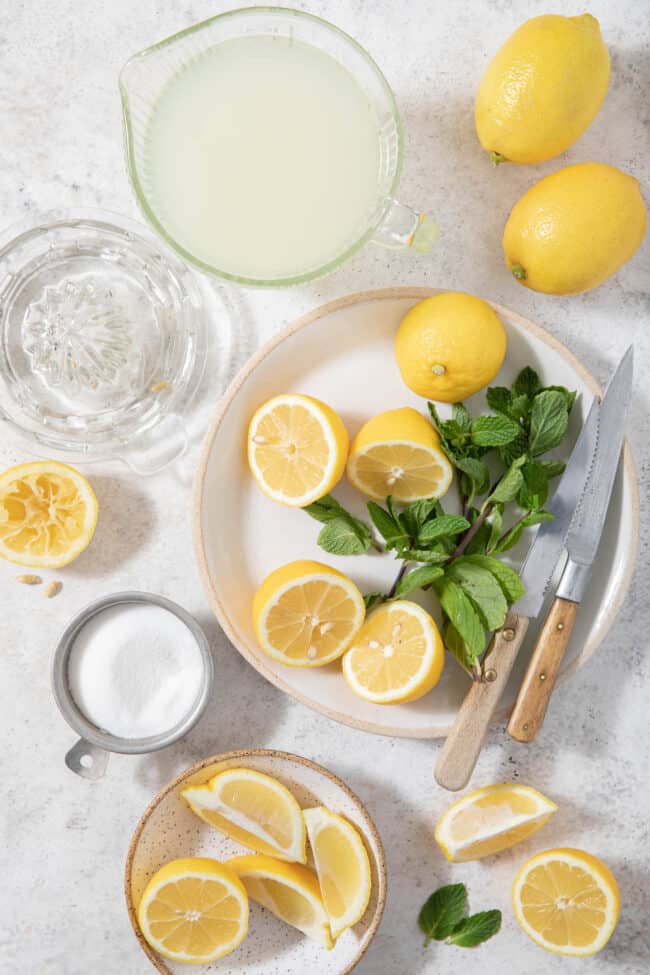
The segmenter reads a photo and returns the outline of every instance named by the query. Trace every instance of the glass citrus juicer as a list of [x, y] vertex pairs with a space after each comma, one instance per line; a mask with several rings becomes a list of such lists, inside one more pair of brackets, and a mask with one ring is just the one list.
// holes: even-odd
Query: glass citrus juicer
[[286, 8], [255, 7], [227, 12], [181, 32], [130, 58], [120, 74], [128, 168], [138, 202], [154, 228], [180, 255], [203, 270], [246, 285], [282, 286], [307, 281], [337, 268], [371, 239], [390, 247], [428, 253], [438, 233], [432, 219], [394, 199], [402, 164], [402, 129], [395, 98], [379, 68], [359, 44], [336, 27], [312, 15]]

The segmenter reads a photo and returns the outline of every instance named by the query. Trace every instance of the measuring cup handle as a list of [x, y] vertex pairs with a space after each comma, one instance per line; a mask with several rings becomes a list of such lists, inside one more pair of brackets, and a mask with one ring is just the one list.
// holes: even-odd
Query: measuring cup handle
[[108, 752], [103, 750], [83, 739], [79, 739], [71, 749], [65, 754], [65, 764], [73, 773], [90, 780], [98, 780], [104, 776], [109, 756]]
[[374, 241], [383, 246], [397, 250], [409, 248], [420, 254], [426, 254], [430, 252], [438, 238], [438, 227], [431, 217], [425, 214], [392, 199], [389, 206], [384, 219], [375, 234]]

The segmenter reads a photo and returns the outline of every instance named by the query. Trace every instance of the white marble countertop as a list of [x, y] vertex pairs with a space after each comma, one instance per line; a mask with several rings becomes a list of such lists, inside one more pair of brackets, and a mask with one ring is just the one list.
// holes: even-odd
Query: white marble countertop
[[[151, 970], [129, 928], [121, 890], [124, 855], [135, 823], [154, 792], [185, 766], [210, 753], [246, 746], [276, 747], [307, 755], [343, 777], [370, 807], [387, 849], [390, 895], [380, 932], [358, 971], [364, 975], [510, 971], [541, 975], [562, 971], [639, 973], [650, 958], [647, 797], [650, 777], [647, 698], [650, 688], [647, 538], [642, 539], [639, 570], [627, 601], [605, 644], [585, 669], [555, 695], [544, 736], [530, 747], [516, 746], [502, 731], [491, 735], [475, 778], [477, 784], [513, 779], [536, 786], [559, 802], [560, 811], [542, 835], [492, 861], [449, 868], [433, 841], [433, 824], [448, 799], [434, 784], [432, 769], [439, 743], [379, 739], [333, 723], [282, 695], [234, 652], [210, 615], [194, 566], [189, 527], [189, 489], [171, 472], [140, 480], [117, 462], [86, 467], [102, 509], [96, 537], [89, 551], [61, 574], [65, 588], [53, 601], [15, 582], [16, 568], [0, 564], [0, 643], [2, 822], [0, 850], [0, 971], [5, 975], [145, 975]], [[610, 91], [597, 121], [566, 157], [535, 168], [490, 167], [474, 138], [472, 96], [490, 54], [521, 21], [550, 7], [556, 12], [577, 13], [581, 8], [564, 0], [467, 0], [462, 4], [414, 0], [314, 0], [302, 6], [347, 29], [374, 55], [394, 88], [405, 124], [405, 166], [400, 196], [437, 216], [442, 241], [430, 258], [416, 259], [370, 247], [331, 277], [291, 291], [257, 292], [218, 287], [215, 295], [236, 317], [234, 328], [223, 310], [213, 317], [224, 357], [206, 395], [211, 402], [256, 345], [294, 315], [349, 292], [405, 284], [464, 289], [507, 304], [536, 320], [568, 344], [598, 378], [605, 378], [630, 341], [635, 343], [638, 379], [629, 429], [643, 486], [649, 458], [650, 239], [613, 280], [591, 294], [563, 299], [534, 294], [515, 284], [502, 263], [499, 235], [509, 208], [527, 186], [562, 162], [595, 159], [619, 165], [641, 179], [647, 196], [650, 173], [648, 10], [643, 0], [595, 1], [588, 6], [599, 19], [614, 62]], [[96, 205], [137, 217], [123, 161], [117, 71], [128, 56], [162, 37], [228, 7], [221, 0], [141, 1], [14, 0], [0, 9], [0, 218], [3, 225], [57, 207]], [[98, 595], [131, 587], [158, 591], [180, 602], [202, 622], [212, 641], [220, 680], [210, 714], [182, 743], [154, 756], [111, 758], [107, 776], [99, 783], [84, 782], [67, 771], [62, 758], [75, 737], [59, 716], [51, 694], [49, 670], [56, 638], [72, 614]], [[518, 930], [508, 903], [515, 866], [530, 853], [553, 845], [583, 846], [607, 860], [622, 886], [623, 916], [610, 945], [600, 956], [578, 963], [544, 954]], [[422, 900], [449, 878], [467, 881], [474, 910], [496, 906], [504, 910], [503, 931], [474, 954], [446, 946], [424, 947], [414, 922]], [[1, 430], [0, 468], [30, 458], [27, 450]]]

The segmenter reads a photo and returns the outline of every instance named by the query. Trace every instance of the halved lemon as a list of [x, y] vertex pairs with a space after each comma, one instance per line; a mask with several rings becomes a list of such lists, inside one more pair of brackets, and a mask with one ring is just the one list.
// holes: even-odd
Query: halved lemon
[[147, 943], [156, 951], [168, 959], [189, 963], [205, 963], [218, 959], [234, 950], [247, 934], [249, 909], [246, 890], [238, 876], [226, 866], [214, 860], [205, 858], [186, 858], [172, 861], [156, 872], [147, 885], [137, 910], [139, 927]]
[[0, 556], [10, 561], [27, 566], [43, 568], [59, 568], [69, 563], [84, 551], [92, 539], [97, 520], [98, 506], [95, 495], [88, 481], [74, 468], [56, 461], [35, 461], [14, 466], [0, 475]]
[[360, 697], [377, 704], [391, 704], [416, 700], [432, 689], [440, 678], [444, 663], [444, 647], [435, 623], [428, 613], [415, 603], [403, 599], [384, 604], [372, 612], [355, 637], [352, 645], [343, 658], [343, 674], [350, 688]]
[[275, 778], [250, 769], [232, 768], [219, 773], [204, 785], [187, 787], [180, 792], [195, 814], [227, 836], [246, 847], [289, 861], [306, 862], [306, 832], [301, 809], [291, 792]]
[[598, 858], [581, 850], [564, 848], [545, 851], [534, 856], [521, 867], [514, 881], [512, 894], [515, 916], [520, 927], [534, 942], [553, 953], [581, 957], [596, 953], [604, 947], [615, 929], [620, 911], [620, 896], [618, 886], [610, 869]]
[[303, 810], [310, 845], [313, 853], [322, 897], [329, 920], [332, 935], [335, 939], [345, 930], [355, 924], [363, 917], [369, 902], [371, 891], [371, 873], [368, 855], [361, 836], [352, 824], [342, 817], [322, 807]]
[[298, 394], [284, 394], [275, 397], [263, 404], [255, 413], [250, 423], [248, 433], [248, 458], [251, 471], [262, 491], [273, 500], [288, 506], [303, 507], [329, 493], [343, 475], [349, 447], [349, 438], [343, 422], [332, 408], [315, 398]]
[[293, 863], [284, 863], [264, 855], [247, 855], [233, 858], [226, 863], [240, 878], [250, 898], [269, 910], [281, 920], [301, 931], [323, 947], [331, 950], [333, 946], [329, 924], [316, 875], [304, 865]]
[[469, 793], [447, 808], [436, 825], [435, 838], [449, 861], [462, 862], [483, 858], [507, 849], [541, 829], [558, 807], [540, 792], [528, 786], [505, 783], [487, 786]]
[[289, 666], [300, 667], [318, 667], [333, 661], [342, 655], [349, 646], [365, 619], [365, 605], [360, 590], [347, 576], [320, 562], [301, 560], [280, 567], [268, 575], [256, 592], [253, 603], [253, 619], [257, 638], [262, 649], [274, 659]]
[[380, 502], [390, 495], [399, 503], [408, 503], [419, 499], [442, 497], [449, 488], [453, 474], [452, 466], [440, 446], [440, 438], [430, 422], [413, 408], [407, 407], [379, 414], [366, 423], [353, 440], [347, 466], [347, 475], [353, 486], [370, 498]]

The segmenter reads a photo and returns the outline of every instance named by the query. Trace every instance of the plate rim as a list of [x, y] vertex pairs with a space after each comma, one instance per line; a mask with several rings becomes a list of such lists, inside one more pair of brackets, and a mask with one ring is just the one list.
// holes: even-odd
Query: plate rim
[[303, 756], [277, 749], [247, 748], [215, 754], [199, 761], [178, 774], [153, 797], [142, 814], [133, 832], [126, 856], [123, 883], [124, 894], [130, 923], [141, 949], [161, 975], [170, 975], [170, 971], [163, 958], [148, 945], [138, 925], [136, 910], [131, 894], [131, 884], [134, 858], [142, 834], [151, 816], [160, 803], [183, 782], [205, 768], [226, 761], [245, 759], [251, 757], [281, 759], [307, 767], [327, 778], [343, 791], [362, 814], [366, 830], [371, 836], [377, 851], [378, 879], [377, 904], [371, 922], [366, 931], [365, 937], [354, 958], [340, 971], [339, 975], [348, 975], [358, 964], [368, 950], [381, 923], [387, 896], [387, 868], [384, 846], [374, 821], [363, 802], [351, 788], [329, 769]]
[[[342, 724], [374, 734], [419, 740], [433, 740], [447, 736], [452, 725], [432, 725], [423, 731], [364, 721], [321, 704], [292, 687], [262, 661], [257, 659], [239, 639], [229, 619], [210, 574], [204, 540], [202, 518], [203, 508], [202, 501], [208, 462], [214, 441], [225, 415], [243, 384], [274, 349], [300, 330], [333, 313], [354, 305], [376, 301], [403, 299], [421, 300], [450, 289], [400, 286], [352, 293], [320, 305], [286, 324], [267, 340], [242, 366], [219, 399], [211, 421], [203, 440], [193, 483], [191, 510], [193, 549], [202, 585], [213, 613], [230, 642], [255, 670], [286, 694], [310, 708]], [[610, 606], [604, 620], [599, 638], [588, 640], [573, 661], [557, 676], [556, 687], [561, 685], [583, 667], [607, 636], [625, 600], [635, 572], [640, 542], [639, 535], [640, 521], [638, 479], [630, 442], [626, 436], [623, 448], [624, 477], [631, 493], [632, 544], [617, 597]], [[506, 306], [488, 299], [483, 299], [498, 313], [503, 315], [534, 336], [568, 362], [594, 396], [602, 396], [602, 388], [582, 362], [558, 339], [545, 328]], [[492, 728], [506, 721], [510, 708], [497, 708], [490, 724]]]

